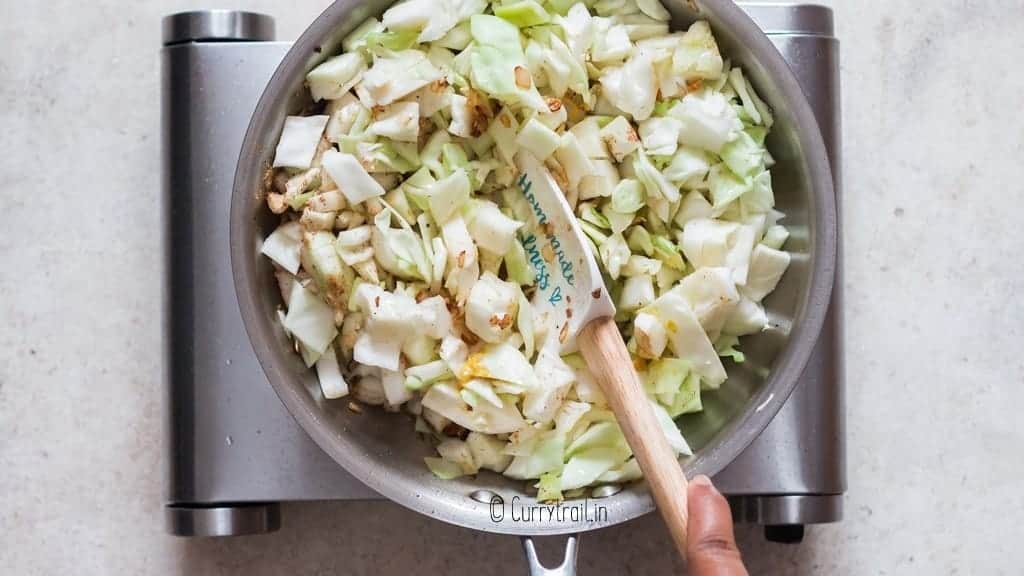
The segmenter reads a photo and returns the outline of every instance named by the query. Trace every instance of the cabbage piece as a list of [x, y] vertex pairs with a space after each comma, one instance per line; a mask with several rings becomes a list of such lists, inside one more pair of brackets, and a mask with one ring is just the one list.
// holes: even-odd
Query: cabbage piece
[[330, 142], [336, 143], [353, 131], [361, 132], [365, 127], [365, 123], [369, 121], [370, 113], [350, 91], [339, 98], [330, 101], [325, 109], [325, 113], [329, 115], [329, 120], [325, 128], [324, 134]]
[[596, 117], [588, 116], [570, 128], [570, 132], [574, 135], [587, 156], [592, 159], [608, 159], [608, 151], [601, 137], [600, 132], [601, 128]]
[[660, 270], [662, 266], [662, 262], [658, 260], [652, 259], [637, 255], [631, 255], [622, 271], [623, 275], [629, 277], [642, 275], [655, 276]]
[[729, 83], [740, 98], [744, 111], [754, 124], [761, 125], [770, 130], [774, 120], [771, 113], [767, 106], [754, 92], [747, 82], [741, 69], [739, 68], [732, 68], [729, 73]]
[[535, 485], [538, 489], [536, 498], [538, 502], [557, 502], [563, 500], [564, 496], [560, 488], [561, 480], [560, 474], [555, 472], [548, 472], [541, 475], [538, 483]]
[[688, 80], [698, 79], [711, 80], [719, 78], [723, 71], [723, 61], [716, 42], [707, 21], [698, 21], [693, 24], [682, 37], [680, 44], [673, 54], [673, 68], [676, 74]]
[[401, 345], [401, 351], [409, 365], [421, 365], [426, 364], [432, 361], [437, 357], [436, 344], [436, 340], [425, 334], [415, 334], [405, 338]]
[[568, 121], [568, 114], [566, 106], [558, 98], [548, 98], [549, 110], [537, 114], [536, 118], [544, 125], [553, 130], [557, 131]]
[[413, 231], [407, 222], [402, 221], [403, 229], [390, 229], [392, 209], [386, 208], [375, 217], [375, 226], [372, 232], [371, 242], [377, 263], [390, 273], [405, 279], [431, 280], [433, 276], [432, 265], [425, 250], [421, 237]]
[[518, 27], [496, 16], [484, 15], [474, 15], [470, 21], [470, 30], [476, 44], [465, 51], [469, 53], [470, 71], [474, 87], [507, 104], [517, 106], [524, 106], [539, 111], [547, 110], [547, 104], [538, 92], [526, 63], [526, 59], [520, 41]]
[[597, 478], [609, 470], [623, 464], [629, 455], [626, 450], [616, 447], [597, 446], [577, 453], [569, 459], [562, 470], [560, 487], [562, 491], [585, 487], [595, 482]]
[[626, 311], [634, 311], [653, 302], [655, 295], [653, 279], [651, 276], [644, 275], [628, 277], [623, 287], [618, 302], [618, 309]]
[[700, 92], [687, 94], [680, 102], [670, 109], [669, 114], [681, 122], [680, 135], [680, 144], [719, 153], [724, 145], [732, 139], [741, 125], [735, 111], [721, 93], [710, 90], [704, 90]]
[[540, 4], [532, 0], [521, 0], [515, 2], [502, 4], [494, 7], [494, 14], [499, 17], [510, 22], [520, 28], [525, 28], [548, 23], [551, 20], [549, 15]]
[[454, 94], [450, 96], [450, 102], [451, 122], [448, 127], [448, 131], [454, 135], [467, 138], [471, 137], [473, 132], [473, 112], [469, 105], [468, 99], [460, 95]]
[[768, 323], [767, 316], [763, 307], [749, 298], [743, 297], [728, 318], [723, 328], [723, 332], [731, 335], [742, 336], [756, 333], [765, 329]]
[[640, 144], [640, 139], [630, 122], [620, 115], [601, 129], [599, 133], [601, 140], [605, 142], [609, 151], [617, 162], [622, 162], [624, 158], [639, 148]]
[[461, 21], [474, 14], [483, 12], [487, 5], [485, 0], [409, 0], [392, 7], [384, 13], [382, 20], [385, 26], [392, 30], [414, 30], [420, 32], [417, 40], [422, 43], [440, 40]]
[[297, 274], [300, 266], [300, 253], [302, 246], [302, 228], [298, 221], [289, 221], [278, 226], [264, 241], [261, 247], [261, 253], [268, 257], [292, 275]]
[[283, 323], [285, 329], [304, 345], [308, 347], [318, 355], [322, 355], [337, 335], [337, 328], [334, 321], [334, 311], [317, 296], [297, 282], [293, 286], [289, 299], [289, 307]]
[[368, 129], [368, 133], [388, 138], [401, 142], [417, 142], [419, 133], [419, 121], [420, 115], [419, 104], [415, 102], [396, 102], [375, 112], [375, 119]]
[[517, 136], [519, 132], [519, 124], [513, 113], [504, 107], [498, 114], [488, 127], [487, 134], [493, 138], [499, 154], [503, 161], [508, 164], [513, 164], [519, 147], [517, 140]]
[[753, 248], [746, 284], [740, 287], [740, 292], [746, 297], [758, 303], [775, 289], [782, 276], [790, 264], [791, 256], [788, 252], [773, 249], [761, 244]]
[[358, 53], [346, 53], [327, 59], [307, 74], [306, 81], [314, 101], [339, 99], [346, 95], [361, 79], [362, 74], [366, 69], [365, 59]]
[[765, 214], [767, 223], [767, 214], [774, 208], [775, 200], [773, 191], [771, 173], [767, 170], [765, 170], [753, 177], [750, 189], [740, 197], [740, 206], [744, 213]]
[[456, 374], [460, 373], [464, 364], [468, 358], [469, 353], [468, 346], [458, 337], [449, 334], [443, 337], [439, 351], [440, 358], [445, 361], [452, 373]]
[[466, 380], [474, 378], [481, 378], [500, 381], [514, 385], [518, 390], [525, 391], [535, 388], [538, 384], [534, 370], [525, 356], [517, 348], [505, 343], [485, 347], [480, 351], [470, 356], [465, 362], [458, 373], [460, 380]]
[[506, 271], [510, 280], [522, 286], [530, 286], [534, 284], [536, 280], [536, 273], [530, 265], [525, 249], [520, 241], [514, 239], [509, 250], [505, 255], [504, 260]]
[[571, 6], [563, 18], [559, 19], [559, 23], [565, 32], [566, 42], [573, 55], [581, 62], [585, 61], [587, 53], [594, 41], [595, 30], [593, 20], [585, 4], [578, 2]]
[[[661, 198], [670, 203], [678, 202], [680, 198], [679, 189], [668, 181], [662, 173], [653, 165], [648, 157], [642, 150], [634, 155], [633, 168], [636, 176], [644, 186], [648, 198]], [[668, 219], [666, 214], [663, 220]]]
[[622, 234], [612, 234], [599, 248], [599, 254], [606, 271], [613, 280], [618, 279], [621, 274], [622, 268], [628, 260], [631, 255], [630, 249]]
[[495, 343], [499, 342], [507, 337], [516, 318], [518, 307], [518, 285], [503, 281], [490, 272], [485, 272], [473, 286], [466, 304], [465, 319], [467, 328], [486, 342]]
[[653, 63], [648, 53], [641, 51], [632, 55], [623, 66], [605, 69], [600, 80], [603, 89], [602, 95], [607, 96], [612, 105], [633, 116], [636, 121], [643, 121], [650, 117], [653, 111], [657, 95], [657, 87]]
[[381, 383], [386, 401], [389, 406], [398, 406], [410, 400], [412, 397], [411, 391], [404, 385], [405, 379], [401, 372], [385, 370], [382, 369], [380, 375]]
[[593, 102], [588, 74], [582, 60], [576, 57], [567, 45], [558, 36], [552, 35], [548, 39], [549, 48], [545, 52], [544, 67], [549, 84], [555, 96], [562, 97], [568, 89], [579, 95], [584, 103], [589, 104]]
[[456, 295], [456, 301], [461, 304], [465, 302], [479, 275], [478, 251], [469, 233], [464, 220], [461, 216], [457, 216], [442, 225], [442, 236], [448, 255], [446, 287]]
[[667, 441], [674, 452], [687, 456], [692, 456], [693, 452], [685, 440], [676, 424], [665, 408], [655, 402], [650, 401], [650, 404], [653, 409]]
[[625, 60], [634, 49], [626, 27], [621, 25], [611, 25], [603, 34], [599, 33], [595, 35], [591, 55], [592, 62], [600, 64], [613, 64]]
[[636, 342], [637, 354], [644, 358], [657, 358], [661, 357], [668, 343], [668, 335], [665, 327], [657, 317], [641, 311], [634, 319], [634, 331], [633, 336]]
[[473, 407], [476, 408], [481, 401], [489, 403], [498, 408], [503, 408], [504, 404], [503, 400], [497, 394], [489, 381], [481, 379], [472, 379], [463, 383], [461, 394], [464, 400]]
[[402, 292], [381, 292], [369, 305], [367, 329], [380, 335], [402, 341], [425, 329], [427, 307], [422, 307], [410, 296]]
[[511, 250], [515, 239], [516, 233], [525, 223], [510, 218], [504, 215], [495, 203], [489, 201], [477, 200], [471, 204], [470, 213], [467, 225], [470, 234], [479, 247], [496, 255], [503, 256]]
[[441, 47], [456, 51], [462, 51], [466, 49], [472, 41], [472, 38], [468, 21], [463, 21], [451, 29], [440, 39], [434, 42], [433, 46]]
[[575, 380], [574, 372], [561, 358], [558, 353], [558, 346], [550, 343], [558, 340], [551, 340], [540, 351], [534, 366], [537, 382], [535, 387], [527, 391], [523, 403], [523, 414], [532, 421], [543, 424], [551, 421]]
[[682, 249], [687, 259], [697, 269], [708, 267], [727, 267], [733, 269], [733, 279], [736, 284], [741, 286], [747, 282], [748, 272], [756, 232], [753, 227], [736, 223], [707, 219], [695, 219], [687, 223], [681, 236]]
[[631, 458], [621, 465], [606, 472], [597, 478], [596, 483], [624, 483], [639, 480], [643, 475], [638, 463], [635, 458]]
[[385, 27], [380, 21], [373, 17], [370, 17], [365, 20], [342, 40], [342, 48], [343, 52], [355, 52], [365, 46], [365, 40], [366, 36], [372, 33], [385, 31]]
[[621, 213], [617, 211], [608, 203], [601, 214], [608, 220], [612, 233], [617, 234], [622, 234], [633, 222], [636, 216], [636, 213]]
[[418, 302], [418, 314], [422, 321], [424, 332], [429, 337], [435, 339], [440, 339], [448, 335], [452, 327], [452, 317], [442, 296], [434, 296]]
[[701, 412], [703, 409], [700, 392], [701, 391], [700, 378], [697, 374], [691, 372], [684, 380], [680, 388], [672, 393], [658, 395], [658, 399], [664, 406], [669, 416], [674, 419], [684, 414]]
[[407, 97], [408, 100], [413, 101], [419, 104], [420, 117], [427, 118], [434, 116], [438, 112], [452, 106], [453, 91], [445, 80], [438, 80], [427, 85]]
[[669, 31], [668, 23], [653, 19], [643, 14], [632, 13], [618, 17], [617, 21], [621, 23], [625, 28], [630, 39], [635, 42], [645, 39], [658, 37], [668, 35]]
[[789, 237], [789, 231], [783, 226], [779, 225], [775, 225], [767, 228], [761, 243], [771, 249], [781, 250]]
[[523, 127], [517, 136], [515, 142], [517, 146], [529, 150], [532, 155], [542, 162], [551, 156], [558, 149], [562, 142], [558, 135], [552, 130], [534, 118], [530, 118]]
[[589, 417], [580, 422], [580, 426], [586, 428], [573, 439], [566, 451], [566, 455], [570, 457], [578, 453], [583, 452], [599, 447], [610, 447], [625, 453], [626, 457], [630, 456], [631, 451], [619, 426], [611, 413], [607, 411], [607, 419], [592, 411]]
[[349, 388], [341, 372], [334, 348], [329, 345], [316, 362], [315, 366], [322, 393], [326, 399], [336, 399], [346, 396], [349, 392]]
[[659, 156], [672, 156], [677, 152], [681, 122], [673, 117], [652, 117], [640, 123], [639, 128], [639, 134], [644, 147], [647, 154]]
[[456, 170], [449, 176], [432, 184], [426, 191], [427, 201], [432, 217], [437, 224], [443, 225], [456, 215], [469, 200], [471, 191], [469, 179], [464, 170]]
[[691, 370], [700, 376], [704, 385], [711, 389], [716, 389], [728, 378], [725, 370], [710, 340], [684, 297], [678, 293], [670, 291], [660, 297], [643, 311], [657, 318], [665, 327], [672, 352], [679, 358], [690, 362]]
[[628, 178], [621, 180], [612, 192], [610, 205], [611, 209], [622, 214], [631, 214], [636, 212], [645, 205], [645, 196], [644, 189], [640, 182], [634, 179]]
[[602, 197], [610, 197], [620, 181], [620, 176], [618, 171], [610, 161], [602, 159], [591, 159], [592, 172], [580, 180], [578, 192], [581, 201]]
[[333, 181], [336, 182], [350, 204], [354, 205], [359, 204], [371, 198], [383, 196], [386, 190], [365, 170], [360, 162], [354, 156], [333, 150], [329, 150], [324, 153], [322, 160], [323, 167], [328, 173]]
[[685, 147], [681, 147], [675, 154], [668, 166], [664, 169], [663, 173], [666, 179], [676, 185], [688, 189], [694, 189], [702, 186], [711, 168], [711, 160], [705, 152]]
[[356, 85], [356, 92], [363, 104], [368, 108], [387, 105], [408, 95], [431, 83], [444, 77], [443, 73], [434, 67], [423, 52], [416, 50], [406, 50], [384, 56], [376, 57], [371, 68], [363, 74], [361, 82]]
[[699, 219], [708, 219], [712, 218], [714, 211], [713, 207], [699, 191], [692, 191], [683, 197], [680, 207], [673, 220], [676, 226], [683, 229], [691, 221]]
[[449, 365], [443, 360], [437, 360], [407, 368], [405, 372], [405, 377], [401, 382], [402, 386], [407, 390], [418, 390], [432, 385], [443, 380], [449, 380], [453, 377], [453, 373], [450, 369]]
[[663, 263], [667, 267], [673, 268], [682, 272], [686, 270], [686, 266], [679, 251], [679, 247], [668, 239], [662, 236], [652, 236], [651, 241], [653, 248], [653, 256]]
[[431, 472], [441, 480], [451, 480], [467, 474], [459, 464], [437, 457], [424, 457], [424, 463]]
[[732, 271], [727, 268], [701, 268], [684, 278], [680, 283], [677, 288], [690, 305], [706, 332], [710, 334], [716, 334], [720, 331], [733, 313], [740, 300], [740, 296], [732, 279]]
[[563, 464], [563, 455], [565, 447], [565, 436], [554, 430], [550, 430], [543, 433], [525, 436], [525, 441], [511, 447], [516, 453], [512, 461], [502, 474], [508, 477], [521, 480], [539, 478], [545, 473], [562, 470]]
[[562, 135], [560, 145], [555, 154], [557, 160], [564, 170], [569, 181], [569, 189], [577, 191], [583, 178], [594, 173], [594, 167], [580, 143], [571, 132], [567, 132]]
[[504, 471], [512, 460], [511, 456], [504, 453], [506, 442], [492, 436], [472, 431], [466, 438], [465, 443], [472, 455], [474, 461], [479, 468], [491, 470], [500, 473]]
[[418, 35], [416, 31], [394, 31], [386, 32], [382, 31], [368, 33], [364, 38], [364, 49], [374, 54], [386, 54], [410, 49], [417, 44]]
[[276, 148], [273, 168], [281, 167], [297, 169], [306, 169], [310, 168], [322, 135], [329, 119], [327, 115], [318, 115], [314, 116], [287, 116]]
[[756, 143], [746, 131], [740, 131], [735, 139], [725, 145], [721, 150], [721, 156], [725, 164], [733, 173], [742, 178], [748, 178], [765, 171], [764, 159], [765, 155], [763, 146]]
[[517, 456], [505, 471], [505, 475], [513, 478], [522, 479], [538, 478], [547, 473], [558, 473], [563, 468], [563, 455], [566, 451], [569, 433], [590, 409], [590, 404], [569, 401], [559, 406], [553, 418], [555, 425], [554, 429], [540, 431], [535, 428], [526, 429], [513, 436], [512, 443], [506, 448], [506, 452]]
[[438, 453], [444, 460], [456, 463], [466, 474], [474, 474], [480, 469], [475, 461], [472, 451], [464, 441], [454, 438], [445, 438], [436, 448]]
[[719, 355], [724, 358], [731, 358], [734, 363], [740, 364], [745, 362], [745, 354], [738, 349], [739, 339], [736, 335], [722, 335], [716, 340], [715, 345], [716, 350]]
[[690, 366], [687, 361], [676, 358], [662, 358], [650, 363], [648, 370], [648, 377], [650, 384], [650, 392], [660, 397], [667, 394], [674, 395], [683, 385], [690, 372]]
[[431, 386], [423, 397], [422, 402], [423, 407], [434, 411], [468, 430], [489, 434], [507, 434], [521, 429], [527, 425], [514, 402], [506, 402], [501, 409], [487, 402], [480, 403], [475, 407], [471, 407], [465, 402], [457, 389], [450, 383], [441, 382]]
[[636, 3], [641, 12], [652, 19], [665, 22], [671, 20], [671, 14], [664, 7], [659, 0], [635, 0]]

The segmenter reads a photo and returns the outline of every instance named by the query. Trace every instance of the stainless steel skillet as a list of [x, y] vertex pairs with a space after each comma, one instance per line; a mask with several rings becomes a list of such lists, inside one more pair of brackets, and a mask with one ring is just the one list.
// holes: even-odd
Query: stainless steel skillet
[[[421, 463], [430, 448], [414, 439], [406, 419], [379, 411], [366, 411], [358, 415], [323, 399], [314, 373], [305, 368], [278, 324], [275, 311], [280, 303], [269, 262], [258, 253], [261, 241], [274, 227], [277, 219], [266, 210], [262, 192], [263, 172], [269, 164], [286, 115], [296, 113], [309, 103], [303, 84], [305, 72], [339, 49], [341, 39], [368, 16], [381, 14], [392, 2], [388, 0], [340, 0], [331, 5], [295, 43], [271, 79], [255, 111], [241, 151], [232, 199], [230, 230], [233, 276], [243, 319], [258, 359], [285, 406], [311, 437], [346, 470], [387, 498], [440, 520], [483, 531], [530, 536], [576, 533], [624, 522], [654, 509], [645, 484], [633, 484], [614, 494], [590, 503], [580, 513], [530, 514], [533, 497], [524, 491], [524, 483], [484, 472], [474, 479], [438, 480]], [[684, 462], [687, 475], [714, 474], [723, 469], [757, 437], [787, 399], [804, 368], [820, 330], [831, 294], [836, 255], [836, 215], [830, 168], [818, 127], [797, 81], [773, 45], [741, 9], [729, 0], [666, 0], [678, 29], [697, 19], [709, 20], [724, 54], [744, 70], [764, 100], [774, 109], [777, 121], [767, 144], [777, 163], [772, 172], [779, 210], [785, 211], [792, 236], [786, 246], [795, 258], [778, 289], [766, 302], [773, 329], [744, 340], [747, 363], [730, 369], [730, 378], [720, 391], [705, 396], [705, 412], [679, 421], [696, 453]], [[501, 503], [502, 521], [495, 521], [497, 501]]]

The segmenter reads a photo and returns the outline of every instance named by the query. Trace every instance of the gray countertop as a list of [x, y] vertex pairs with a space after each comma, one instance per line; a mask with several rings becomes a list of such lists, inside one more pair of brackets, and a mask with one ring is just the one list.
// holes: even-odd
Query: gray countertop
[[[285, 526], [280, 533], [245, 539], [186, 541], [164, 535], [162, 520], [159, 120], [159, 17], [172, 11], [211, 6], [199, 0], [56, 2], [5, 2], [0, 27], [0, 195], [5, 213], [0, 245], [0, 563], [8, 574], [164, 574], [523, 573], [518, 540], [448, 527], [384, 503], [311, 503], [284, 506]], [[1019, 574], [1014, 555], [1023, 514], [1024, 430], [1015, 414], [1024, 403], [1024, 362], [1018, 352], [1024, 309], [1016, 299], [1024, 290], [1024, 233], [1018, 204], [1024, 199], [1024, 123], [1018, 111], [1024, 99], [1024, 76], [1014, 73], [1024, 52], [1024, 4], [1010, 0], [833, 0], [843, 47], [846, 198], [845, 223], [850, 490], [845, 523], [811, 529], [803, 546], [766, 545], [755, 528], [740, 528], [741, 545], [754, 574]], [[583, 538], [581, 574], [681, 571], [660, 520], [650, 517]], [[294, 38], [327, 1], [222, 1], [218, 5], [263, 11], [277, 15], [280, 38]]]

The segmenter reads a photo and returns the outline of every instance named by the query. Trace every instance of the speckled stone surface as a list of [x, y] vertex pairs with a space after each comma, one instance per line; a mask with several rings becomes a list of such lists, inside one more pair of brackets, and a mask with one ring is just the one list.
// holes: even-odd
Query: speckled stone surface
[[[285, 506], [282, 532], [248, 539], [188, 541], [165, 536], [162, 525], [159, 138], [159, 17], [175, 10], [210, 6], [200, 0], [2, 2], [0, 25], [0, 230], [0, 572], [7, 574], [521, 574], [523, 566], [517, 539], [469, 533], [382, 503], [317, 503]], [[1024, 514], [1024, 431], [1018, 415], [1024, 400], [1024, 361], [1018, 350], [1024, 328], [1021, 202], [1024, 197], [1024, 122], [1017, 110], [1024, 99], [1022, 3], [1008, 0], [834, 0], [843, 46], [846, 166], [845, 201], [850, 490], [843, 524], [812, 529], [798, 548], [764, 544], [757, 530], [741, 528], [742, 547], [754, 574], [1019, 574], [1020, 519]], [[682, 571], [658, 518], [651, 517], [583, 538], [581, 574], [655, 574]], [[283, 39], [296, 36], [326, 0], [260, 1], [223, 0], [217, 4], [274, 13]]]

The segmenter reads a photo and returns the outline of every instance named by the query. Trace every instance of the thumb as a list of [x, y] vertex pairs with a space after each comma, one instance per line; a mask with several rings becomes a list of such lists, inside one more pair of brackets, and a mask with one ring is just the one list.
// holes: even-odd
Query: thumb
[[731, 511], [727, 501], [713, 485], [708, 477], [702, 475], [695, 478], [689, 483], [688, 492], [689, 524], [688, 529], [687, 559], [690, 573], [696, 576], [744, 576], [748, 574], [735, 541]]

